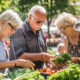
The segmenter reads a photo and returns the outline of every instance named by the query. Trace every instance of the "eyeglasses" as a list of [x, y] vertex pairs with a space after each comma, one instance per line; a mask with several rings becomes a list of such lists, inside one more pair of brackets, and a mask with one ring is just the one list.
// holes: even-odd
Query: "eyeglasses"
[[8, 24], [12, 29], [13, 30], [17, 30], [11, 25], [13, 24], [8, 23]]
[[[35, 22], [38, 24], [42, 23], [42, 24], [46, 21], [41, 21], [39, 20]], [[36, 20], [36, 19], [33, 15], [32, 17]]]
[[76, 29], [74, 30], [80, 31], [80, 22], [76, 24], [74, 28]]

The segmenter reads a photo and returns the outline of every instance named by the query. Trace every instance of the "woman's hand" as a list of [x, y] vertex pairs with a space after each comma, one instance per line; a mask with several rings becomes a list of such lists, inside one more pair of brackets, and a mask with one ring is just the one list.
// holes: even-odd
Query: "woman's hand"
[[72, 57], [71, 62], [76, 62], [80, 60], [80, 57]]
[[46, 64], [47, 67], [53, 69], [54, 69], [56, 65], [55, 64], [53, 61], [48, 61]]
[[16, 61], [16, 66], [18, 66], [26, 68], [34, 68], [35, 64], [30, 61], [30, 60], [18, 59]]
[[67, 65], [67, 63], [63, 63], [65, 64], [60, 64], [56, 65], [57, 68], [61, 68]]

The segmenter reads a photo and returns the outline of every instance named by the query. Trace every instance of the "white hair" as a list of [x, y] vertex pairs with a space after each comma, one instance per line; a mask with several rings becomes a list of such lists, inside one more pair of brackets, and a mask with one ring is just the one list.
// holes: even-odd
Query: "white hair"
[[[12, 10], [7, 10], [1, 14], [0, 17], [0, 21], [5, 20], [6, 20], [6, 23], [10, 23], [12, 25], [15, 25], [16, 28], [19, 28], [21, 26], [22, 22], [22, 21], [18, 15], [17, 13]], [[15, 26], [13, 26], [13, 27], [14, 27]]]
[[77, 19], [71, 14], [66, 12], [62, 12], [64, 13], [60, 14], [58, 18], [56, 19], [55, 24], [57, 27], [60, 26], [63, 28], [70, 26], [73, 27], [75, 26]]
[[61, 47], [65, 47], [65, 44], [63, 43], [59, 43], [57, 47], [59, 52], [60, 48]]
[[30, 10], [28, 14], [28, 18], [31, 14], [33, 15], [35, 11], [39, 10], [41, 13], [46, 14], [46, 11], [42, 6], [36, 5], [34, 6], [30, 9]]

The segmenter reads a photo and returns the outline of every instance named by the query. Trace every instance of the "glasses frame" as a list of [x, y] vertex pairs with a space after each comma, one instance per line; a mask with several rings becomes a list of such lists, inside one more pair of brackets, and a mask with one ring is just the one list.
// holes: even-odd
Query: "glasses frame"
[[[38, 24], [42, 23], [42, 24], [46, 21], [41, 21], [39, 20], [35, 22]], [[36, 19], [33, 15], [32, 17], [36, 20]]]
[[13, 24], [8, 23], [8, 24], [12, 29], [13, 30], [17, 30], [11, 25]]
[[78, 24], [77, 22], [74, 28], [75, 30], [80, 31], [80, 21]]

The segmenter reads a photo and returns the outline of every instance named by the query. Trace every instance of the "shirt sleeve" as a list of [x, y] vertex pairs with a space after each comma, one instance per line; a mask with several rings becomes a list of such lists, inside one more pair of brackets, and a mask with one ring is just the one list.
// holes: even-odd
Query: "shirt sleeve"
[[17, 33], [14, 33], [14, 34], [10, 36], [10, 60], [12, 60], [18, 58], [22, 53], [27, 51], [27, 47], [25, 38], [24, 37], [23, 33], [21, 29], [20, 29], [15, 32]]
[[45, 51], [48, 52], [47, 49], [47, 45], [46, 40], [42, 31], [41, 29], [41, 32], [44, 40], [45, 46]]

